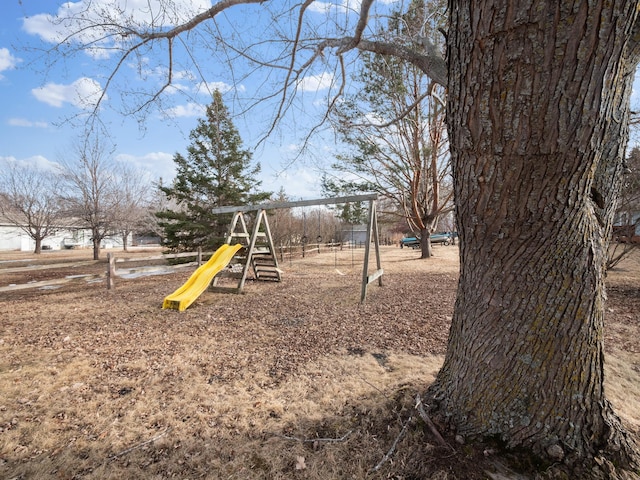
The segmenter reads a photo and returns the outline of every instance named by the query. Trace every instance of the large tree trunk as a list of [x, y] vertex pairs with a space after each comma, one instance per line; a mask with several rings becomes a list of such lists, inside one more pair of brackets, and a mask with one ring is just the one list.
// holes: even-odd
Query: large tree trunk
[[127, 230], [126, 230], [122, 232], [122, 239], [123, 247], [123, 251], [128, 251], [128, 237], [130, 232]]
[[445, 363], [429, 393], [460, 434], [479, 437], [500, 436], [509, 447], [523, 446], [566, 463], [582, 462], [617, 449], [617, 460], [628, 465], [630, 449], [627, 437], [604, 395], [603, 381], [604, 268], [617, 187], [626, 144], [631, 86], [636, 62], [634, 46], [626, 42], [635, 23], [637, 2], [535, 1], [519, 2], [484, 0], [470, 2], [451, 0], [448, 46], [449, 80], [448, 118], [459, 229], [462, 239], [460, 281]]
[[39, 231], [38, 230], [34, 236], [33, 236], [35, 243], [34, 254], [39, 254], [41, 253], [42, 245], [42, 236], [41, 236]]
[[420, 240], [421, 258], [424, 259], [432, 257], [433, 253], [432, 252], [432, 245], [430, 241], [430, 235], [431, 231], [430, 228], [424, 228], [420, 230]]
[[98, 230], [94, 228], [93, 233], [92, 241], [93, 249], [93, 259], [95, 260], [99, 260], [100, 253], [100, 249], [101, 235], [100, 235]]

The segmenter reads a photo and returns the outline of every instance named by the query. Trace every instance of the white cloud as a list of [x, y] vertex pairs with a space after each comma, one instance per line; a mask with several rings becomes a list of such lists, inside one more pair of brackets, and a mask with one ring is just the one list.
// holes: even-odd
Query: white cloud
[[309, 6], [309, 10], [319, 13], [327, 13], [333, 10], [337, 10], [343, 12], [347, 10], [359, 11], [362, 1], [363, 0], [343, 0], [339, 3], [323, 2], [314, 2]]
[[15, 157], [11, 156], [0, 156], [0, 162], [5, 163], [12, 163], [17, 162], [17, 159]]
[[147, 172], [154, 178], [162, 178], [164, 183], [171, 181], [175, 175], [175, 165], [173, 161], [173, 155], [165, 152], [151, 152], [141, 156], [137, 156], [128, 154], [120, 154], [116, 156], [116, 160], [127, 164], [141, 171]]
[[330, 87], [334, 79], [333, 75], [327, 72], [323, 72], [323, 73], [316, 75], [309, 76], [305, 77], [298, 81], [297, 88], [301, 91], [317, 91], [326, 89]]
[[374, 112], [368, 112], [363, 115], [362, 115], [360, 119], [356, 120], [357, 121], [363, 123], [369, 123], [374, 125], [381, 124], [385, 123], [387, 121], [385, 118], [378, 114]]
[[337, 7], [333, 4], [326, 2], [313, 2], [308, 8], [308, 10], [313, 12], [320, 13], [328, 13], [332, 8], [336, 8]]
[[93, 46], [84, 52], [95, 58], [104, 58], [110, 56], [109, 48], [125, 39], [121, 34], [128, 28], [143, 30], [152, 25], [154, 29], [170, 27], [182, 23], [197, 14], [211, 7], [211, 0], [188, 0], [170, 3], [170, 9], [164, 0], [81, 0], [62, 3], [55, 14], [43, 13], [33, 15], [23, 19], [23, 29], [28, 33], [39, 37], [48, 43], [74, 42]]
[[79, 108], [86, 109], [94, 108], [103, 92], [102, 88], [98, 82], [92, 79], [86, 77], [82, 77], [68, 85], [49, 83], [44, 86], [32, 90], [32, 94], [40, 101], [55, 107], [62, 107], [65, 103], [69, 103]]
[[179, 105], [175, 107], [171, 108], [166, 111], [166, 115], [171, 118], [180, 117], [198, 117], [203, 116], [206, 112], [206, 107], [200, 104], [190, 102], [185, 105]]
[[223, 94], [228, 92], [234, 90], [238, 92], [242, 92], [246, 91], [245, 86], [241, 84], [236, 86], [222, 82], [201, 82], [196, 88], [196, 93], [210, 96], [215, 90], [219, 90]]
[[[326, 1], [314, 1], [308, 8], [309, 11], [317, 13], [328, 14], [343, 13], [348, 12], [355, 13], [359, 13], [361, 8], [362, 0], [342, 0], [337, 3]], [[378, 3], [384, 5], [391, 5], [395, 3], [399, 3], [400, 0], [378, 0]]]
[[6, 48], [0, 48], [0, 79], [4, 78], [1, 72], [12, 69], [21, 61], [12, 55], [10, 51]]
[[12, 164], [16, 164], [21, 167], [30, 168], [34, 168], [38, 170], [51, 171], [55, 171], [60, 169], [60, 165], [56, 162], [52, 162], [45, 157], [41, 155], [37, 155], [29, 157], [22, 159], [18, 159], [12, 156], [4, 157], [0, 156], [0, 162], [8, 163]]
[[48, 128], [49, 124], [46, 122], [36, 122], [21, 118], [10, 118], [8, 121], [8, 125], [12, 126], [33, 128], [31, 127], [42, 128]]
[[320, 175], [314, 170], [302, 168], [298, 169], [289, 168], [275, 175], [269, 175], [264, 172], [261, 176], [262, 183], [261, 188], [266, 191], [278, 192], [282, 186], [288, 197], [294, 199], [303, 198], [307, 199], [312, 198], [320, 198], [322, 195], [320, 183]]
[[[145, 57], [142, 62], [144, 66], [141, 72], [142, 78], [152, 78], [167, 79], [170, 73], [173, 81], [178, 81], [183, 80], [194, 81], [194, 74], [188, 70], [174, 70], [170, 71], [167, 67], [161, 66], [149, 67], [150, 59]], [[137, 66], [133, 63], [128, 64], [133, 68], [137, 68]]]
[[289, 144], [283, 146], [282, 149], [283, 151], [288, 152], [298, 152], [301, 146], [298, 144], [293, 143], [289, 143]]

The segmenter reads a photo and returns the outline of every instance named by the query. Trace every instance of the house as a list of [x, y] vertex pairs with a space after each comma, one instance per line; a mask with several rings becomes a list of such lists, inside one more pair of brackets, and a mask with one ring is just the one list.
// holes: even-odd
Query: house
[[367, 235], [367, 229], [368, 227], [365, 223], [360, 225], [352, 225], [348, 227], [342, 229], [341, 234], [341, 241], [344, 243], [354, 245], [361, 245], [365, 244]]
[[621, 215], [620, 213], [614, 222], [613, 229], [613, 238], [617, 240], [630, 239], [634, 242], [640, 242], [640, 212], [623, 212]]
[[[87, 228], [68, 226], [62, 226], [58, 228], [54, 234], [43, 239], [42, 244], [42, 250], [58, 250], [76, 248], [92, 248], [91, 231]], [[0, 251], [35, 251], [35, 241], [24, 231], [15, 225], [0, 217]], [[122, 247], [122, 238], [118, 235], [106, 237], [101, 243], [101, 248], [115, 248]]]

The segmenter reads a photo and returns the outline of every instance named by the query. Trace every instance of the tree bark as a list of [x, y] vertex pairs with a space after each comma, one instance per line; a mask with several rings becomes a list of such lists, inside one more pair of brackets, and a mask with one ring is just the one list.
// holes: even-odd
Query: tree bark
[[34, 254], [39, 254], [41, 253], [42, 243], [42, 237], [38, 234], [34, 236], [35, 243]]
[[420, 239], [421, 257], [422, 259], [431, 258], [433, 253], [432, 252], [432, 246], [430, 241], [431, 225], [429, 228], [425, 228], [421, 229], [420, 234]]
[[126, 230], [122, 232], [123, 251], [128, 251], [128, 237], [130, 233], [128, 230]]
[[451, 0], [448, 46], [449, 78], [448, 122], [452, 156], [461, 259], [460, 281], [445, 362], [428, 394], [461, 435], [502, 438], [508, 447], [525, 446], [539, 454], [574, 465], [608, 453], [623, 465], [629, 465], [633, 448], [605, 396], [603, 383], [604, 269], [617, 188], [628, 136], [629, 100], [637, 58], [631, 34], [636, 19], [638, 2], [573, 1], [553, 2], [532, 0], [521, 2], [483, 0], [471, 2]]
[[93, 252], [93, 259], [95, 260], [99, 260], [100, 251], [100, 247], [101, 237], [97, 229], [94, 229], [92, 238]]

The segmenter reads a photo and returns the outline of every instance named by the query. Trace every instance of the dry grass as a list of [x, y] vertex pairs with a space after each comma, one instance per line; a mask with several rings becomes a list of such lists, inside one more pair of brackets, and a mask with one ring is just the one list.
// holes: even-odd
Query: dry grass
[[[244, 296], [205, 293], [187, 312], [160, 311], [161, 299], [187, 279], [187, 273], [117, 282], [115, 291], [107, 292], [104, 284], [69, 286], [56, 291], [31, 291], [6, 295], [0, 302], [4, 312], [0, 343], [0, 478], [232, 478], [236, 479], [423, 478], [484, 478], [482, 458], [477, 459], [477, 472], [457, 468], [471, 452], [462, 449], [452, 461], [449, 451], [436, 447], [419, 422], [412, 422], [391, 458], [378, 472], [373, 472], [413, 413], [412, 400], [431, 382], [442, 361], [455, 291], [457, 255], [454, 247], [437, 247], [435, 260], [417, 261], [417, 252], [390, 247], [383, 249], [384, 287], [370, 286], [367, 304], [359, 305], [361, 251], [332, 252], [298, 261], [284, 259], [284, 283], [249, 283]], [[634, 432], [640, 432], [639, 278], [634, 263], [610, 274], [612, 289], [607, 334], [607, 390], [624, 421]]]

